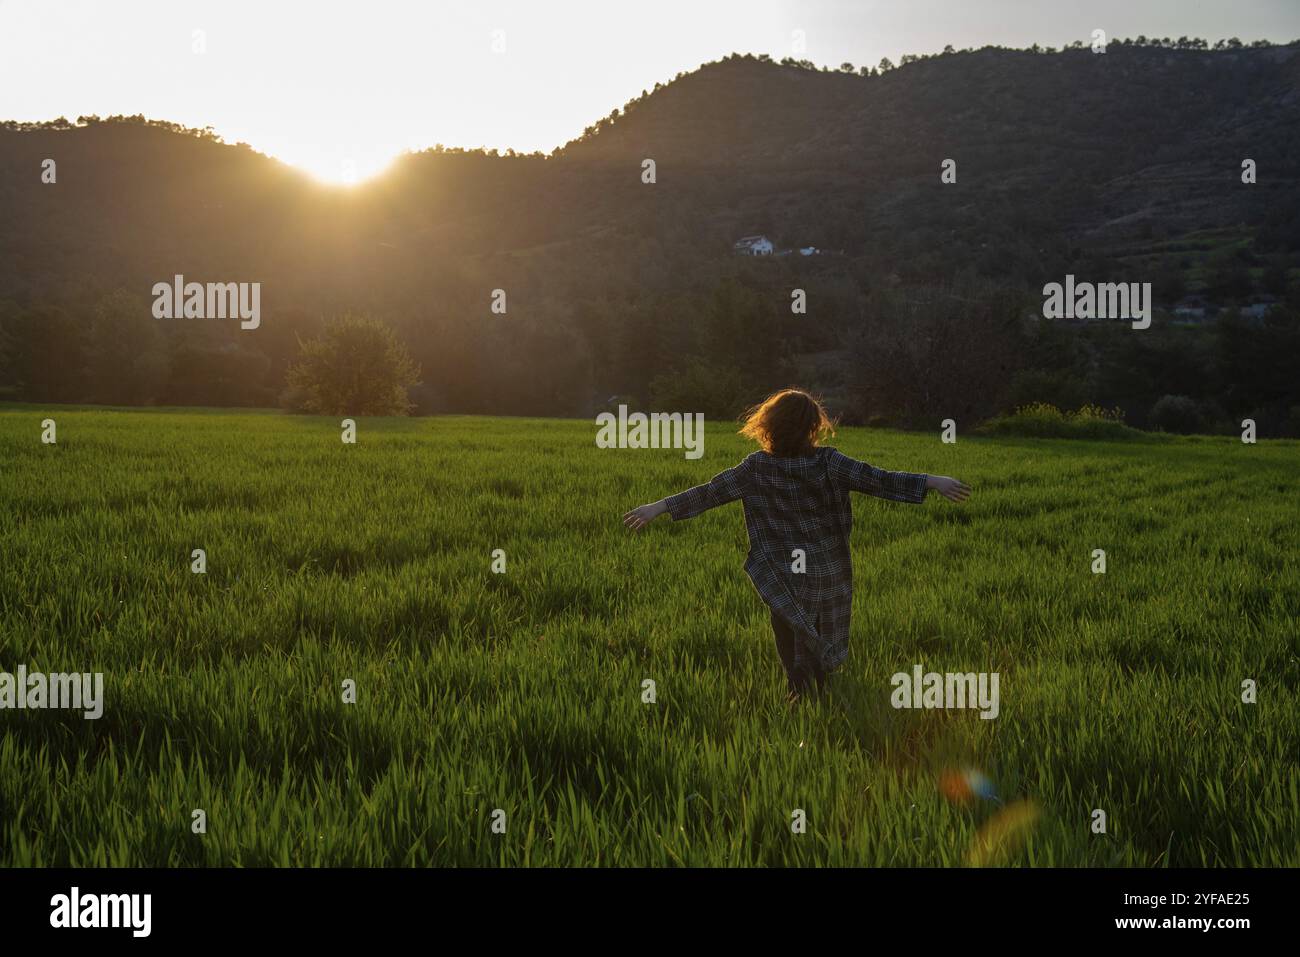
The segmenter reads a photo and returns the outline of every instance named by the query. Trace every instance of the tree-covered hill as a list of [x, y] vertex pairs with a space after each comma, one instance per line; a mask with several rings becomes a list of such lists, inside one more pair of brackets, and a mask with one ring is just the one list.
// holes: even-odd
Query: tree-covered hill
[[[1095, 281], [1154, 282], [1159, 306], [1200, 292], [1228, 311], [1258, 295], [1294, 298], [1300, 250], [1300, 49], [1184, 40], [1110, 43], [1106, 53], [982, 48], [849, 72], [737, 54], [649, 89], [546, 157], [439, 148], [401, 157], [385, 175], [350, 190], [324, 186], [248, 147], [139, 116], [0, 126], [0, 393], [35, 400], [275, 404], [300, 335], [343, 312], [378, 314], [395, 325], [425, 374], [414, 398], [420, 410], [588, 415], [599, 399], [616, 394], [724, 413], [754, 394], [794, 378], [829, 392], [849, 417], [906, 420], [930, 407], [897, 403], [864, 380], [862, 356], [883, 355], [919, 302], [975, 303], [923, 317], [940, 341], [996, 343], [966, 388], [979, 395], [969, 414], [988, 415], [1020, 400], [1122, 402], [1138, 420], [1172, 384], [1109, 381], [1117, 367], [1132, 381], [1149, 372], [1135, 344], [1089, 343], [1091, 330], [1057, 343], [1057, 331], [1009, 329], [1040, 303], [1042, 286], [1069, 273]], [[150, 288], [181, 273], [189, 280], [262, 283], [261, 327], [153, 320]], [[1143, 345], [1217, 363], [1191, 396], [1225, 414], [1267, 405], [1283, 417], [1300, 396], [1236, 391], [1230, 403], [1224, 352], [1205, 330], [1165, 331]], [[821, 254], [745, 262], [731, 253], [734, 239], [764, 233], [780, 249], [815, 246]], [[791, 289], [807, 291], [808, 313], [791, 314]], [[57, 161], [57, 183], [41, 183], [44, 159]], [[490, 311], [495, 289], [507, 292], [506, 315]], [[940, 182], [943, 160], [956, 161], [956, 183]], [[1242, 183], [1243, 160], [1255, 161], [1257, 183]], [[643, 183], [644, 161], [654, 160], [655, 183]], [[954, 333], [945, 323], [995, 324]], [[1290, 332], [1259, 347], [1273, 356]]]

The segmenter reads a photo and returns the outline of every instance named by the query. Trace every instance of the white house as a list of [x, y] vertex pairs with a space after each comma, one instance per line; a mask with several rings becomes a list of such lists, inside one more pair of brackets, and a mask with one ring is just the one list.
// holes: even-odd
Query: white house
[[1279, 303], [1278, 299], [1270, 295], [1261, 295], [1256, 297], [1248, 304], [1243, 307], [1241, 311], [1243, 316], [1254, 319], [1261, 319]]
[[753, 256], [772, 255], [774, 248], [772, 242], [766, 237], [762, 235], [744, 236], [733, 244], [733, 250], [736, 254]]
[[1173, 311], [1176, 317], [1183, 319], [1204, 319], [1209, 311], [1209, 305], [1203, 297], [1193, 295], [1185, 297], [1175, 304]]

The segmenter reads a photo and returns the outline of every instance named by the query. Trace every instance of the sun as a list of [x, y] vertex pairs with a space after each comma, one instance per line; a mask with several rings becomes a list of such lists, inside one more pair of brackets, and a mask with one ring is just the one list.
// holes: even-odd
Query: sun
[[303, 144], [270, 151], [272, 155], [283, 162], [300, 170], [319, 183], [330, 186], [351, 187], [363, 184], [383, 174], [393, 163], [401, 149], [387, 148], [337, 146], [325, 144]]

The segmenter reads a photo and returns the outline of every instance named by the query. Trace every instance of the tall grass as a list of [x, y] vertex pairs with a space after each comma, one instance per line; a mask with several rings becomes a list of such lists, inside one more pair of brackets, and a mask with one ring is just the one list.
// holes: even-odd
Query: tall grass
[[[977, 766], [991, 777], [1003, 802], [1026, 797], [1044, 813], [1006, 863], [1038, 865], [1300, 865], [1297, 443], [1203, 439], [1121, 443], [961, 438], [843, 429], [834, 444], [881, 467], [955, 474], [976, 489], [965, 507], [933, 499], [920, 508], [860, 498], [853, 541], [857, 586], [850, 658], [827, 698], [789, 709], [764, 609], [741, 570], [746, 544], [739, 504], [629, 536], [618, 521], [627, 508], [705, 480], [749, 451], [727, 425], [710, 425], [702, 461], [671, 450], [597, 450], [592, 422], [463, 418], [360, 420], [358, 445], [342, 445], [337, 420], [267, 414], [7, 408], [0, 417], [0, 670], [105, 672], [107, 702], [100, 721], [61, 711], [0, 711], [0, 862], [9, 865], [959, 865], [997, 802], [949, 805], [935, 784], [944, 768]], [[999, 671], [1002, 714], [987, 722], [972, 711], [893, 710], [889, 676], [920, 663], [929, 671]], [[38, 442], [46, 415], [58, 420], [58, 445]], [[190, 573], [192, 549], [207, 550], [207, 575]], [[1242, 704], [1241, 681], [1258, 681], [1259, 703]], [[193, 810], [207, 812], [207, 834], [191, 833]], [[506, 551], [507, 573], [491, 573], [493, 549]], [[1107, 834], [1089, 830], [1096, 808], [1107, 812]], [[807, 833], [791, 833], [794, 809], [807, 812]], [[1091, 573], [1096, 548], [1107, 551], [1107, 573]], [[643, 680], [656, 681], [657, 703], [642, 703]], [[356, 681], [358, 702], [342, 703], [344, 680]], [[506, 833], [492, 833], [493, 809], [505, 811]]]

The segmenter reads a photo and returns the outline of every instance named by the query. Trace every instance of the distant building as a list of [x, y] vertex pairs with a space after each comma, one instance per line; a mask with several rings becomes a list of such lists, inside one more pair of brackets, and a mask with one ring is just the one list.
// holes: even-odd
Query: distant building
[[1278, 298], [1270, 295], [1260, 295], [1253, 298], [1251, 302], [1241, 308], [1242, 316], [1253, 319], [1262, 319], [1270, 311], [1279, 304]]
[[737, 255], [760, 256], [771, 255], [775, 249], [772, 243], [767, 237], [761, 235], [754, 235], [741, 238], [733, 244], [733, 250]]
[[1194, 295], [1185, 297], [1176, 303], [1173, 310], [1175, 316], [1182, 319], [1205, 319], [1210, 309], [1209, 303], [1201, 296]]

